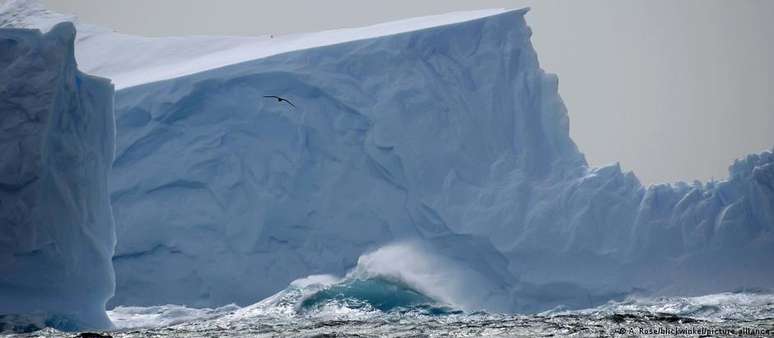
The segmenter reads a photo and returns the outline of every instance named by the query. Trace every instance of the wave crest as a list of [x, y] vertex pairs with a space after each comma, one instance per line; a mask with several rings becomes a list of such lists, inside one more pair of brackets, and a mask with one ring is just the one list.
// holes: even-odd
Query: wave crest
[[422, 293], [404, 282], [383, 277], [378, 277], [367, 279], [348, 279], [318, 291], [300, 301], [299, 308], [303, 313], [327, 308], [331, 306], [339, 306], [354, 309], [363, 309], [367, 311], [377, 310], [385, 312], [398, 311], [416, 311], [427, 314], [436, 315], [452, 313], [458, 313], [454, 309]]

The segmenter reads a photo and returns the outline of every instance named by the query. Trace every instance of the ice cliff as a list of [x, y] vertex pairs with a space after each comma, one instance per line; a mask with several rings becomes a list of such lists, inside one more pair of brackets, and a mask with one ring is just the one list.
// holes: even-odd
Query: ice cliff
[[74, 53], [75, 28], [71, 23], [60, 23], [43, 35], [39, 30], [19, 29], [0, 29], [0, 151], [2, 158], [0, 165], [0, 330], [24, 330], [38, 326], [53, 326], [64, 329], [109, 327], [110, 323], [105, 313], [105, 304], [114, 292], [114, 274], [111, 259], [114, 250], [115, 236], [108, 190], [108, 173], [112, 162], [114, 149], [113, 88], [109, 80], [89, 76], [77, 71]]
[[[590, 169], [568, 135], [568, 117], [557, 91], [557, 77], [544, 73], [539, 67], [522, 11], [513, 11], [460, 23], [278, 55], [121, 90], [117, 100], [119, 138], [112, 197], [118, 221], [119, 241], [115, 262], [119, 278], [115, 304], [181, 303], [203, 305], [252, 302], [272, 293], [296, 278], [317, 273], [343, 274], [363, 252], [401, 238], [436, 239], [463, 234], [489, 239], [510, 264], [505, 271], [521, 278], [525, 285], [497, 276], [511, 285], [516, 295], [508, 310], [537, 310], [558, 305], [584, 306], [632, 292], [696, 293], [772, 285], [774, 272], [766, 266], [774, 251], [770, 236], [773, 226], [770, 152], [735, 166], [729, 181], [704, 184], [642, 187], [632, 173], [623, 173], [618, 166]], [[487, 266], [498, 260], [472, 258], [478, 250], [455, 248], [472, 261], [471, 266]], [[291, 99], [298, 109], [266, 99], [262, 95], [280, 95]]]
[[[520, 10], [462, 23], [279, 55], [122, 90], [116, 100], [119, 139], [113, 174], [112, 198], [120, 238], [114, 262], [119, 276], [114, 304], [152, 304], [160, 302], [206, 305], [255, 302], [281, 289], [296, 278], [319, 273], [343, 274], [355, 265], [360, 254], [394, 241], [417, 238], [433, 243], [504, 285], [511, 282], [504, 258], [483, 238], [460, 234], [433, 203], [443, 195], [447, 182], [455, 179], [482, 185], [495, 166], [524, 173], [530, 177], [542, 177], [550, 167], [584, 163], [567, 134], [567, 118], [556, 92], [556, 78], [540, 71]], [[262, 96], [279, 95], [291, 98], [297, 109]], [[512, 305], [494, 307], [504, 312]]]
[[[118, 278], [114, 305], [184, 304], [198, 306], [249, 304], [282, 290], [294, 279], [316, 274], [345, 275], [383, 246], [404, 240], [419, 244], [455, 267], [447, 276], [473, 281], [453, 298], [470, 310], [535, 311], [562, 305], [581, 308], [631, 293], [688, 295], [774, 285], [774, 271], [769, 267], [774, 254], [774, 155], [769, 151], [735, 162], [726, 181], [642, 186], [633, 173], [625, 173], [616, 165], [591, 169], [569, 136], [569, 118], [558, 93], [558, 79], [540, 69], [524, 18], [525, 10], [480, 12], [411, 20], [367, 28], [270, 39], [246, 38], [137, 38], [88, 27], [77, 45], [86, 68], [115, 79], [120, 87], [116, 99], [118, 142], [111, 180], [111, 198], [117, 222], [118, 245], [113, 260]], [[427, 260], [409, 253], [375, 261], [388, 266], [395, 260], [410, 272]], [[262, 96], [278, 95], [291, 99], [296, 108]], [[38, 14], [16, 20], [14, 24], [35, 24]], [[129, 65], [113, 62], [112, 54]]]

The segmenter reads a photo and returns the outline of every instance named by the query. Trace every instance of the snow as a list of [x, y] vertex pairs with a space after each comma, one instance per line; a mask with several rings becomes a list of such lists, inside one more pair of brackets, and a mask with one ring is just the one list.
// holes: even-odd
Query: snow
[[[320, 274], [342, 276], [360, 266], [406, 280], [427, 294], [464, 308], [512, 312], [536, 312], [558, 307], [573, 308], [590, 307], [631, 294], [692, 296], [741, 289], [768, 289], [774, 283], [774, 235], [774, 155], [768, 150], [733, 163], [727, 181], [642, 186], [634, 174], [614, 165], [591, 169], [569, 136], [569, 118], [558, 92], [558, 78], [540, 69], [524, 17], [525, 11], [495, 10], [408, 20], [365, 28], [271, 38], [190, 37], [182, 38], [144, 38], [118, 34], [83, 24], [75, 52], [84, 68], [117, 81], [116, 112], [118, 136], [110, 186], [118, 239], [114, 262], [117, 277], [116, 294], [109, 306], [144, 306], [170, 304], [212, 308], [233, 303], [244, 307], [276, 294], [297, 279]], [[56, 21], [49, 12], [34, 11], [34, 3], [13, 1], [0, 11], [1, 25], [41, 25]], [[297, 108], [265, 98], [268, 94], [289, 98]], [[421, 243], [421, 254], [393, 243]], [[37, 13], [28, 17], [8, 15], [25, 10]]]
[[8, 327], [43, 324], [65, 329], [110, 327], [110, 323], [105, 313], [105, 304], [114, 292], [114, 274], [111, 262], [115, 241], [114, 225], [109, 200], [107, 182], [114, 149], [113, 88], [108, 80], [89, 76], [78, 72], [73, 54], [75, 31], [71, 23], [55, 25], [46, 35], [37, 30], [17, 29], [0, 29], [0, 155], [0, 242], [0, 332], [6, 319], [14, 321]]
[[[117, 89], [188, 75], [207, 70], [287, 52], [412, 31], [476, 19], [504, 12], [504, 8], [460, 12], [395, 21], [365, 27], [332, 30], [312, 33], [254, 37], [224, 36], [203, 36], [151, 38], [117, 33], [105, 28], [87, 24], [77, 24], [78, 36], [76, 56], [81, 69], [87, 73], [109, 78], [113, 81]], [[74, 17], [49, 11], [37, 0], [9, 0], [0, 10], [0, 26], [38, 28], [45, 31], [56, 22], [78, 20]]]

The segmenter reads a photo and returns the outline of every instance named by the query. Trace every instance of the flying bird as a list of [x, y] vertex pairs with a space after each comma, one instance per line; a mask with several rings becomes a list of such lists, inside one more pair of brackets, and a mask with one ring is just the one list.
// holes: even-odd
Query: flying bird
[[264, 96], [264, 98], [273, 98], [277, 99], [278, 102], [285, 102], [287, 103], [294, 108], [296, 108], [296, 106], [290, 101], [284, 98], [278, 96], [272, 95], [267, 95], [269, 96]]

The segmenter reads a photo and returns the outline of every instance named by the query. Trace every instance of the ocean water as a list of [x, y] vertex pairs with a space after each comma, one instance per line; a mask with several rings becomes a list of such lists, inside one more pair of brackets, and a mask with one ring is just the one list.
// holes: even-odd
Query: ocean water
[[[146, 307], [118, 307], [108, 312], [117, 329], [103, 333], [118, 337], [263, 337], [286, 336], [300, 337], [357, 336], [365, 337], [470, 336], [502, 337], [519, 336], [652, 336], [774, 336], [774, 293], [725, 293], [694, 297], [669, 297], [655, 298], [633, 297], [589, 309], [575, 310], [556, 309], [537, 314], [515, 315], [479, 312], [467, 313], [437, 301], [406, 284], [385, 278], [357, 279], [339, 279], [329, 276], [315, 276], [292, 283], [287, 289], [251, 306], [241, 307], [231, 305], [213, 309], [197, 309], [174, 305]], [[48, 328], [39, 331], [9, 335], [15, 337], [71, 337], [76, 335]]]

